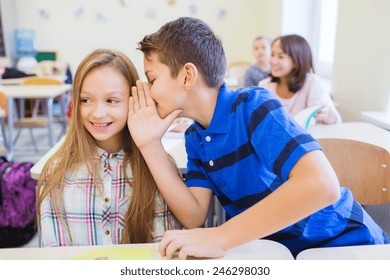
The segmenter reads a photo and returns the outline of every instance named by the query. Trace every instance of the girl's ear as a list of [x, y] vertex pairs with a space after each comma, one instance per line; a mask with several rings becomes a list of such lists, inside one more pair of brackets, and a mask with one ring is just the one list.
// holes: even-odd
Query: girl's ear
[[187, 63], [183, 66], [184, 78], [184, 85], [185, 89], [189, 89], [193, 87], [195, 84], [197, 80], [198, 75], [198, 71], [196, 67], [193, 63]]

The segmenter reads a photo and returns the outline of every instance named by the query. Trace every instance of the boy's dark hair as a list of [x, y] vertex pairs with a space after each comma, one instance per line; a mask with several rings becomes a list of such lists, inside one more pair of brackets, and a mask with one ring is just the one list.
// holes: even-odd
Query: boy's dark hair
[[152, 53], [157, 53], [159, 57], [160, 62], [168, 66], [171, 72], [171, 76], [175, 78], [185, 63], [193, 63], [197, 68], [208, 86], [214, 88], [220, 88], [224, 81], [224, 77], [226, 69], [226, 59], [223, 47], [221, 42], [208, 25], [199, 19], [188, 17], [181, 17], [165, 24], [156, 32], [144, 37], [142, 41], [138, 43], [138, 49], [142, 51], [146, 57]]
[[[282, 49], [292, 60], [296, 67], [292, 71], [291, 76], [288, 83], [288, 90], [295, 93], [302, 88], [306, 79], [307, 73], [314, 72], [311, 49], [307, 41], [302, 37], [298, 35], [286, 35], [284, 36], [279, 36], [273, 41], [272, 45], [278, 40], [280, 40], [280, 45]], [[271, 73], [271, 82], [278, 82], [280, 78], [273, 77]]]

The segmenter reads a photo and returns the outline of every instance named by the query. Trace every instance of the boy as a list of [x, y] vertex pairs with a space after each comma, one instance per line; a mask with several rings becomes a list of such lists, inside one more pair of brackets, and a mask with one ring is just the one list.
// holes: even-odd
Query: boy
[[[280, 242], [287, 246], [294, 255], [305, 249], [313, 247], [384, 243], [388, 238], [354, 199], [347, 188], [340, 188], [337, 177], [316, 141], [291, 119], [278, 100], [265, 89], [253, 87], [232, 92], [223, 84], [226, 60], [221, 42], [204, 22], [194, 18], [180, 18], [162, 26], [157, 32], [147, 36], [139, 43], [139, 48], [144, 54], [144, 68], [149, 84], [138, 81], [129, 100], [129, 112], [128, 125], [135, 143], [139, 146], [162, 195], [174, 214], [188, 230], [166, 232], [160, 244], [160, 253], [170, 259], [177, 251], [180, 258], [193, 257], [221, 257], [231, 248], [258, 238], [266, 238]], [[178, 116], [191, 118], [195, 122], [186, 132], [186, 145], [188, 161], [185, 185], [178, 176], [161, 144], [161, 137], [172, 122]], [[213, 193], [217, 196], [230, 218], [225, 224], [215, 228], [200, 228], [206, 219]]]

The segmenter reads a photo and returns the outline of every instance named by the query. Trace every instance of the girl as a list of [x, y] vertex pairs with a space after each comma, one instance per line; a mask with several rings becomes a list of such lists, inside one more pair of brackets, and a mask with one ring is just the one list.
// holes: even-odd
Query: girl
[[300, 111], [310, 106], [324, 105], [316, 117], [316, 122], [330, 124], [341, 122], [341, 118], [334, 106], [329, 94], [322, 89], [318, 77], [314, 74], [311, 50], [306, 40], [298, 35], [287, 35], [276, 38], [273, 42], [271, 48], [271, 72], [269, 78], [260, 81], [259, 86], [266, 88], [274, 92], [278, 97], [289, 113], [294, 116]]
[[73, 107], [69, 130], [63, 145], [45, 164], [38, 186], [37, 210], [42, 246], [105, 245], [121, 243], [142, 243], [159, 241], [166, 230], [181, 227], [171, 214], [157, 191], [156, 185], [140, 152], [132, 140], [127, 126], [128, 102], [131, 88], [139, 78], [133, 63], [122, 53], [104, 49], [99, 49], [88, 55], [81, 63], [76, 73], [73, 85]]
[[253, 86], [257, 86], [260, 81], [267, 77], [270, 70], [270, 56], [271, 40], [267, 37], [263, 36], [259, 36], [254, 39], [253, 44], [253, 55], [257, 61], [247, 69], [244, 76], [244, 86], [246, 87]]

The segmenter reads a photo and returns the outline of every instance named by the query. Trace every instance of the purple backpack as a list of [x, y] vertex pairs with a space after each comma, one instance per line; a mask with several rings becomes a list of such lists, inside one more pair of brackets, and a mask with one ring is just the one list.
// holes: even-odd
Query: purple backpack
[[36, 189], [37, 181], [31, 177], [30, 170], [33, 164], [29, 162], [8, 162], [0, 159], [0, 248], [14, 247], [22, 245], [26, 243], [34, 237], [36, 230], [35, 224], [36, 206]]

